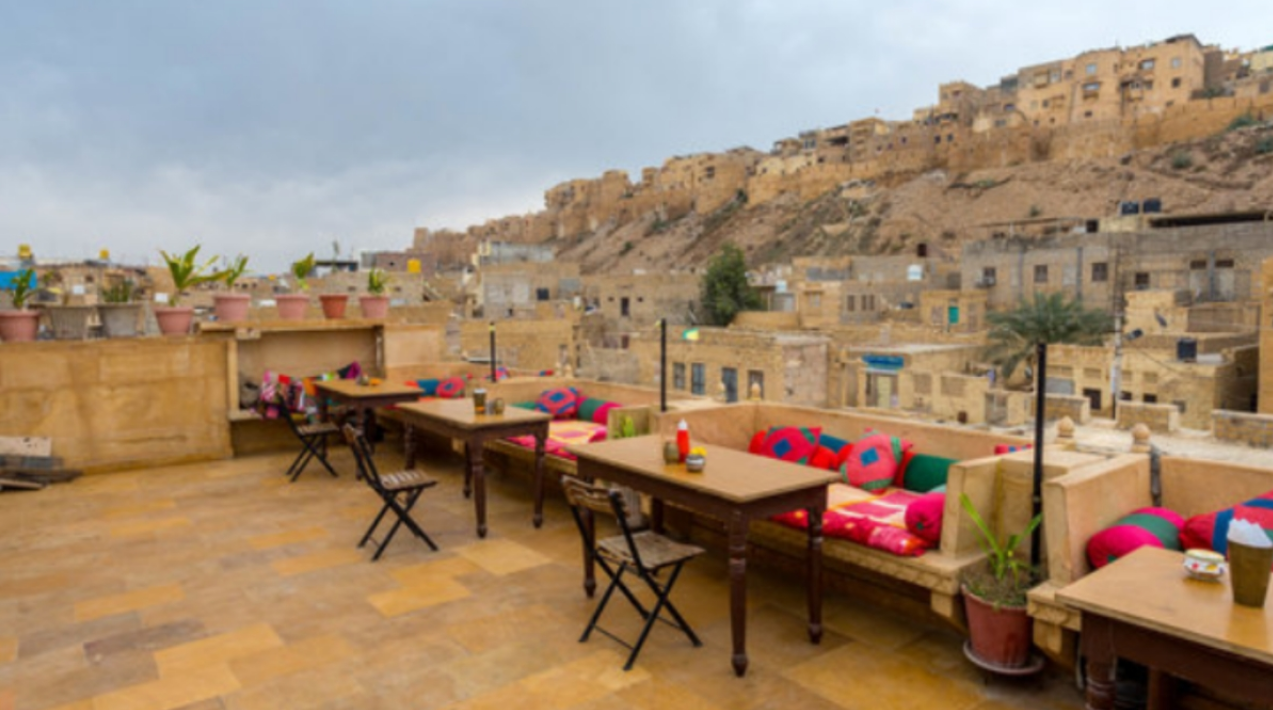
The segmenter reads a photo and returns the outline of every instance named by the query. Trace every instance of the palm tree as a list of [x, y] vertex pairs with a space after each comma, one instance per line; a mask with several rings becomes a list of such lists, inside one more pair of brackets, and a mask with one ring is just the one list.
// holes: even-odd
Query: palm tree
[[1112, 319], [1105, 311], [1085, 307], [1077, 300], [1067, 299], [1061, 292], [1047, 294], [1035, 293], [1032, 300], [1023, 300], [1011, 311], [989, 313], [987, 319], [991, 327], [988, 337], [991, 342], [986, 358], [998, 366], [1005, 382], [1022, 362], [1033, 368], [1035, 356], [1035, 348], [1038, 343], [1057, 344], [1100, 345], [1112, 330]]

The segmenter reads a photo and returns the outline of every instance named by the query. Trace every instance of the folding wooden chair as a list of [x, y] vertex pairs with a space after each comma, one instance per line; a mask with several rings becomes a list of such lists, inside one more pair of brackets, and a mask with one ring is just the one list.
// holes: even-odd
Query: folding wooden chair
[[372, 559], [378, 560], [400, 527], [405, 524], [413, 533], [436, 552], [439, 548], [411, 517], [411, 512], [424, 490], [437, 485], [437, 481], [418, 470], [410, 469], [382, 475], [378, 471], [363, 432], [347, 423], [343, 430], [345, 438], [354, 454], [360, 475], [382, 499], [383, 506], [359, 543], [360, 548], [366, 545], [387, 513], [392, 510], [397, 518], [388, 533], [380, 543]]
[[[589, 544], [591, 533], [581, 507], [593, 511], [613, 513], [622, 534], [596, 541], [593, 550], [594, 559], [611, 580], [580, 639], [584, 643], [595, 629], [631, 650], [623, 670], [631, 669], [656, 620], [682, 630], [696, 648], [703, 644], [670, 600], [670, 594], [685, 562], [703, 553], [702, 548], [677, 542], [651, 531], [632, 532], [622, 492], [591, 484], [569, 475], [561, 477], [563, 488], [585, 545]], [[636, 644], [630, 644], [598, 625], [599, 620], [616, 588], [635, 608], [645, 622]], [[652, 609], [647, 610], [623, 580], [623, 574], [633, 572], [655, 595], [657, 600]], [[671, 567], [666, 583], [661, 583], [654, 577], [660, 570]], [[671, 616], [671, 622], [660, 614], [665, 608]]]
[[332, 422], [320, 422], [312, 424], [299, 424], [293, 416], [281, 393], [274, 401], [280, 409], [280, 415], [287, 423], [293, 433], [303, 446], [287, 472], [291, 482], [295, 482], [311, 460], [318, 460], [334, 478], [339, 476], [327, 459], [328, 452], [327, 439], [329, 435], [341, 433], [339, 427]]

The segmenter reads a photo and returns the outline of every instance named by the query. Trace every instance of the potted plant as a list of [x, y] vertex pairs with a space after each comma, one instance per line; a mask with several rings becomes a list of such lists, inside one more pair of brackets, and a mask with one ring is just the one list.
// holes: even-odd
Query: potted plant
[[141, 311], [141, 304], [133, 302], [135, 284], [130, 278], [117, 278], [109, 286], [101, 290], [100, 295], [103, 302], [97, 307], [105, 334], [108, 338], [127, 337], [135, 337], [140, 333], [139, 322]]
[[1031, 620], [1027, 613], [1027, 593], [1037, 580], [1036, 570], [1018, 557], [1016, 549], [1021, 541], [1029, 538], [1042, 519], [1042, 514], [1036, 515], [1022, 532], [1010, 535], [1003, 544], [979, 514], [966, 494], [961, 494], [960, 502], [980, 533], [982, 547], [987, 556], [986, 565], [965, 575], [962, 586], [969, 629], [972, 660], [986, 668], [1008, 671], [1025, 667], [1030, 660], [1031, 638]]
[[240, 254], [226, 266], [222, 274], [222, 280], [228, 292], [214, 294], [214, 310], [217, 322], [236, 323], [245, 321], [251, 301], [250, 294], [235, 293], [233, 289], [237, 281], [246, 271], [248, 260], [247, 256]]
[[372, 319], [383, 319], [387, 317], [389, 306], [389, 298], [384, 295], [387, 288], [388, 278], [387, 274], [383, 269], [373, 268], [368, 272], [367, 281], [367, 288], [368, 294], [360, 297], [360, 307], [365, 318]]
[[301, 293], [287, 294], [281, 294], [276, 297], [279, 317], [290, 320], [304, 320], [308, 302], [308, 296], [304, 293], [309, 288], [307, 279], [314, 269], [315, 260], [312, 251], [308, 256], [301, 260], [294, 262], [291, 266], [291, 273], [295, 281], [296, 287]]
[[33, 286], [37, 279], [32, 269], [26, 269], [17, 273], [12, 282], [12, 310], [0, 310], [0, 339], [6, 342], [22, 342], [35, 340], [40, 316], [39, 312], [27, 309], [28, 302], [33, 293]]
[[215, 256], [201, 264], [196, 260], [201, 245], [197, 245], [184, 254], [170, 254], [162, 250], [160, 252], [166, 263], [173, 282], [174, 292], [168, 306], [157, 306], [153, 309], [161, 332], [166, 335], [189, 333], [193, 322], [193, 308], [179, 305], [183, 292], [197, 285], [222, 280], [223, 273], [211, 270], [216, 260]]

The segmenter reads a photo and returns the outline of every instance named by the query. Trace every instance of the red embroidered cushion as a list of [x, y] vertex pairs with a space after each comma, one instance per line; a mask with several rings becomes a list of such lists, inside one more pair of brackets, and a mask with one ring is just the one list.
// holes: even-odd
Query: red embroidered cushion
[[536, 400], [536, 409], [548, 413], [555, 419], [561, 419], [573, 417], [578, 410], [579, 402], [578, 392], [574, 389], [562, 387], [546, 391]]
[[1098, 569], [1122, 557], [1143, 546], [1151, 546], [1180, 551], [1180, 532], [1185, 523], [1182, 517], [1170, 510], [1163, 508], [1147, 507], [1139, 509], [1120, 519], [1111, 526], [1093, 535], [1086, 547], [1088, 559], [1094, 569]]
[[762, 443], [760, 454], [780, 460], [804, 464], [808, 464], [818, 447], [818, 438], [820, 434], [820, 428], [776, 427], [769, 431]]
[[940, 541], [944, 508], [946, 496], [944, 492], [925, 493], [907, 506], [905, 513], [905, 523], [908, 530], [916, 536], [936, 546]]
[[768, 432], [762, 430], [755, 433], [749, 444], [748, 451], [749, 453], [758, 455], [762, 453], [764, 442]]
[[855, 443], [852, 451], [841, 467], [841, 472], [845, 480], [849, 485], [869, 491], [882, 491], [892, 484], [903, 453], [903, 443], [899, 438], [876, 433], [869, 436]]
[[1184, 549], [1201, 548], [1227, 554], [1227, 538], [1229, 526], [1234, 518], [1245, 520], [1259, 524], [1273, 540], [1273, 490], [1228, 509], [1208, 514], [1191, 517], [1185, 522], [1181, 535], [1181, 544]]
[[833, 450], [823, 446], [817, 446], [814, 452], [810, 457], [808, 463], [810, 467], [832, 471], [837, 470], [838, 456]]
[[458, 376], [444, 379], [439, 382], [436, 389], [436, 396], [447, 399], [459, 398], [463, 396], [466, 383], [464, 379]]

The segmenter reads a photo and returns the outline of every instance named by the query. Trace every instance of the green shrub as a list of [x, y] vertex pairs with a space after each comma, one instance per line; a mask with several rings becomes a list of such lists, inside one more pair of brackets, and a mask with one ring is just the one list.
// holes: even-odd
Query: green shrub
[[1171, 160], [1172, 169], [1181, 170], [1187, 169], [1193, 166], [1193, 159], [1191, 154], [1187, 151], [1180, 151], [1172, 155]]
[[1266, 136], [1257, 142], [1254, 150], [1256, 154], [1263, 155], [1273, 153], [1273, 136]]
[[1258, 124], [1258, 120], [1251, 113], [1246, 113], [1234, 118], [1228, 126], [1226, 130], [1231, 131], [1256, 125]]

